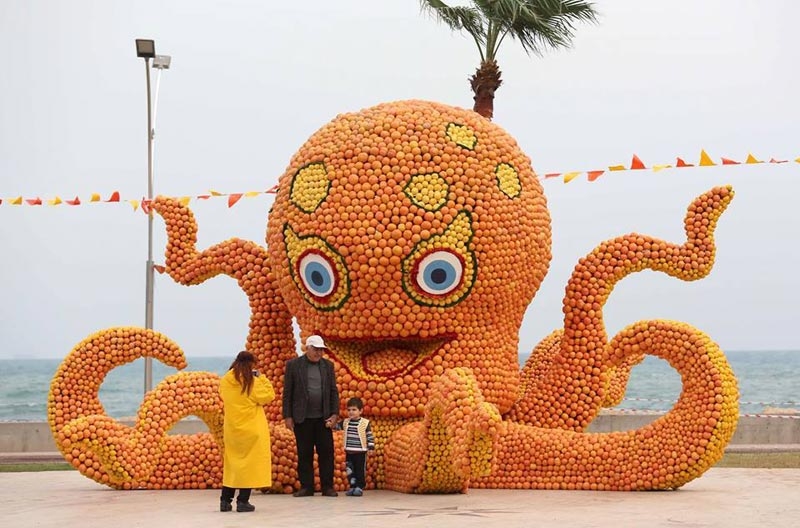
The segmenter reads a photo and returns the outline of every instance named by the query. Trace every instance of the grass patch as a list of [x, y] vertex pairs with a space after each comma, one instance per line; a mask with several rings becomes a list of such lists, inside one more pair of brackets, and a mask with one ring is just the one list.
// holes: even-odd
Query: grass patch
[[20, 463], [0, 464], [0, 473], [11, 472], [31, 472], [56, 471], [75, 470], [75, 468], [70, 464], [66, 462], [28, 462], [26, 463]]

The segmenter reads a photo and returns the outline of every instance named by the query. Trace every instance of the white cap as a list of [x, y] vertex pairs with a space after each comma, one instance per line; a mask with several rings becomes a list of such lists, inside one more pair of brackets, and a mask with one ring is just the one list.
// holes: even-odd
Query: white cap
[[310, 335], [306, 340], [306, 346], [311, 346], [315, 348], [322, 349], [327, 348], [321, 336], [317, 335]]

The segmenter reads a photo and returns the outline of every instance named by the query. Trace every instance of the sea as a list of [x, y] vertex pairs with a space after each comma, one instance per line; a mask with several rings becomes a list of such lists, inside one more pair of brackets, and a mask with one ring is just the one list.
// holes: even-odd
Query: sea
[[[800, 409], [800, 350], [786, 351], [727, 351], [726, 355], [738, 379], [740, 394], [740, 414], [759, 414], [769, 409]], [[61, 361], [56, 359], [2, 359], [0, 363], [0, 422], [38, 422], [47, 420], [47, 399], [51, 380]], [[624, 401], [617, 408], [621, 412], [665, 411], [671, 408], [681, 391], [680, 376], [665, 361], [648, 355], [644, 361], [633, 369]], [[144, 393], [144, 359], [118, 367], [109, 373], [101, 387], [99, 396], [107, 415], [117, 419], [135, 416]], [[230, 357], [201, 357], [187, 360], [189, 371], [208, 371], [224, 374], [230, 364]], [[174, 374], [176, 370], [153, 361], [153, 385], [169, 375]], [[520, 365], [524, 364], [526, 356], [520, 356]]]

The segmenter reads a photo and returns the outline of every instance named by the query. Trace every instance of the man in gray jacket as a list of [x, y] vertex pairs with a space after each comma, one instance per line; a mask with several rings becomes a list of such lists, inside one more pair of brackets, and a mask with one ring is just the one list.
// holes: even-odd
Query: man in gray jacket
[[296, 440], [298, 459], [298, 471], [301, 487], [294, 493], [295, 497], [314, 496], [313, 456], [315, 448], [318, 458], [322, 495], [333, 497], [338, 495], [333, 486], [334, 453], [332, 429], [337, 425], [339, 410], [339, 397], [335, 377], [333, 363], [321, 357], [326, 347], [321, 336], [313, 335], [306, 339], [303, 356], [287, 361], [284, 380], [282, 414], [285, 420], [286, 427], [294, 431]]

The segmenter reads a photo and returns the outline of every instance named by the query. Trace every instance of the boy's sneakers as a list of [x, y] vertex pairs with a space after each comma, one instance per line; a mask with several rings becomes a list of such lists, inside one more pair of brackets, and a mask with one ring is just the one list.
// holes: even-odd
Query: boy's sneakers
[[353, 496], [360, 497], [363, 495], [363, 491], [360, 487], [356, 487], [348, 490], [345, 494], [348, 496]]

